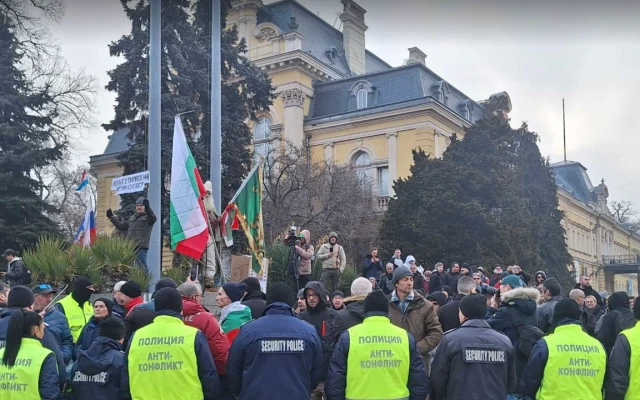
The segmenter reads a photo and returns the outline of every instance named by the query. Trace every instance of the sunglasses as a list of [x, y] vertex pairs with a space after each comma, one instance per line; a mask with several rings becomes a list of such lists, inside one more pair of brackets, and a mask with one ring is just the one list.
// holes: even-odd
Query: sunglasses
[[52, 290], [52, 287], [50, 285], [46, 284], [42, 284], [38, 285], [38, 287], [40, 290]]

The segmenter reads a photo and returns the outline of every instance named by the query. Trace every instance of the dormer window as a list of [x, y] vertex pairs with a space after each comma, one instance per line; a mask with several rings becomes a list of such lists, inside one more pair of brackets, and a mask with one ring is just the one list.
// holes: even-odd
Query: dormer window
[[350, 88], [349, 93], [351, 97], [350, 106], [350, 110], [357, 110], [364, 109], [371, 106], [375, 105], [375, 87], [368, 82], [363, 80], [357, 82]]
[[365, 89], [361, 89], [357, 91], [356, 99], [357, 109], [362, 109], [367, 107], [368, 105], [368, 93]]
[[440, 81], [436, 83], [432, 86], [434, 97], [436, 97], [438, 101], [445, 105], [445, 106], [448, 105], [449, 94], [450, 92], [448, 85], [445, 81]]
[[474, 104], [471, 100], [467, 100], [461, 103], [460, 106], [460, 112], [463, 117], [467, 120], [472, 121], [474, 110]]

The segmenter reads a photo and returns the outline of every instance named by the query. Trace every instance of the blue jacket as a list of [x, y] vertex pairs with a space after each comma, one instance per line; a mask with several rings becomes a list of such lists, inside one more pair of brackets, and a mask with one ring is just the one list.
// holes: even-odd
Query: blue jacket
[[86, 351], [91, 345], [99, 336], [99, 328], [101, 320], [96, 319], [95, 317], [91, 317], [85, 326], [84, 326], [76, 343], [76, 351], [81, 349]]
[[[347, 366], [350, 343], [349, 331], [347, 329], [340, 337], [335, 347], [329, 366], [327, 377], [325, 384], [325, 390], [328, 400], [345, 400], [346, 386], [347, 382]], [[409, 400], [424, 400], [429, 392], [429, 381], [425, 369], [423, 358], [417, 348], [416, 341], [412, 335], [408, 333], [410, 358], [409, 363], [409, 375], [407, 385], [410, 393]]]
[[55, 355], [48, 355], [45, 359], [41, 367], [39, 379], [39, 393], [42, 400], [57, 400], [61, 399], [61, 388], [59, 385], [59, 376], [56, 364]]
[[64, 358], [64, 362], [67, 363], [73, 358], [74, 348], [73, 338], [71, 334], [66, 316], [60, 312], [52, 308], [44, 315], [44, 322], [49, 325], [50, 331], [55, 334], [59, 342]]
[[116, 302], [115, 298], [111, 300], [113, 301], [112, 315], [116, 316], [122, 320], [124, 321], [125, 315], [126, 317], [126, 312], [123, 306]]
[[[206, 336], [200, 330], [196, 335], [194, 349], [197, 360], [198, 374], [204, 395], [203, 400], [212, 400], [217, 399], [220, 391], [220, 383], [215, 366], [212, 354], [209, 348]], [[130, 391], [128, 369], [128, 354], [130, 347], [130, 343], [134, 342], [135, 332], [128, 344], [124, 359], [121, 377], [121, 388], [120, 392], [121, 398], [128, 400], [132, 398]], [[170, 311], [162, 310], [156, 314], [174, 317], [182, 320], [182, 316], [178, 313]], [[180, 385], [180, 382], [175, 383]]]
[[[67, 379], [63, 353], [56, 339], [54, 334], [50, 331], [50, 327], [46, 326], [43, 338], [41, 342], [44, 347], [50, 350], [54, 353], [54, 357], [53, 361], [57, 363], [57, 371], [59, 388], [63, 388]], [[20, 309], [12, 308], [8, 308], [0, 310], [0, 347], [4, 347], [7, 335], [9, 319], [12, 313]]]
[[242, 326], [239, 333], [232, 343], [227, 364], [227, 378], [232, 393], [241, 400], [258, 400], [285, 399], [308, 400], [312, 391], [318, 385], [322, 371], [322, 345], [314, 327], [307, 323], [296, 318], [290, 306], [284, 303], [273, 303], [265, 309], [264, 316]]
[[120, 343], [112, 339], [105, 337], [98, 337], [87, 350], [77, 349], [77, 359], [71, 373], [71, 384], [73, 392], [73, 400], [80, 400], [88, 399], [93, 400], [108, 400], [117, 399], [120, 389], [120, 376], [122, 369], [125, 354], [121, 351], [122, 347]]

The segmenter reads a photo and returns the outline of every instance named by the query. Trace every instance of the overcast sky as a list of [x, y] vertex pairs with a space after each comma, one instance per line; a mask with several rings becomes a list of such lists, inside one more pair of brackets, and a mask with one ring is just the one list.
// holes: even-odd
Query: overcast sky
[[[512, 126], [517, 127], [524, 121], [540, 135], [540, 150], [554, 162], [563, 160], [562, 119], [562, 97], [566, 103], [567, 158], [584, 164], [595, 186], [604, 178], [610, 192], [610, 200], [632, 200], [640, 210], [640, 182], [628, 185], [640, 179], [636, 165], [640, 143], [640, 104], [636, 104], [640, 90], [640, 28], [637, 23], [640, 12], [640, 1], [513, 1], [491, 0], [475, 1], [439, 0], [358, 0], [366, 10], [366, 47], [393, 66], [400, 66], [408, 56], [407, 48], [416, 46], [427, 54], [427, 66], [473, 99], [481, 100], [496, 92], [508, 91], [513, 103]], [[130, 32], [130, 26], [118, 0], [66, 0], [66, 16], [60, 24], [51, 26], [52, 35], [62, 47], [63, 54], [74, 69], [83, 68], [98, 79], [102, 88], [109, 81], [106, 72], [122, 61], [109, 56], [107, 44]], [[89, 155], [101, 153], [106, 145], [108, 133], [98, 127], [84, 134], [76, 160], [87, 164]], [[332, 24], [343, 7], [339, 0], [299, 0], [302, 4]], [[95, 111], [97, 123], [106, 123], [112, 118], [115, 95], [103, 89]]]

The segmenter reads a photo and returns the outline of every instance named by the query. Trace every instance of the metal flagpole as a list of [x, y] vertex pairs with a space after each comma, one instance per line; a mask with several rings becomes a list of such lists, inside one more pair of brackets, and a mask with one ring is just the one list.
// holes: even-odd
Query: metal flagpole
[[220, 0], [212, 0], [212, 40], [211, 57], [212, 62], [211, 69], [211, 140], [210, 163], [210, 180], [212, 184], [212, 194], [216, 210], [223, 212], [221, 201], [221, 142], [221, 21]]
[[150, 182], [148, 190], [149, 202], [152, 209], [158, 217], [158, 221], [153, 225], [149, 246], [147, 264], [152, 276], [150, 287], [154, 287], [156, 282], [161, 278], [162, 259], [161, 254], [162, 247], [161, 232], [162, 211], [161, 204], [161, 84], [160, 80], [161, 60], [161, 14], [162, 0], [150, 0], [150, 28], [149, 73], [149, 122], [148, 158], [150, 174]]

